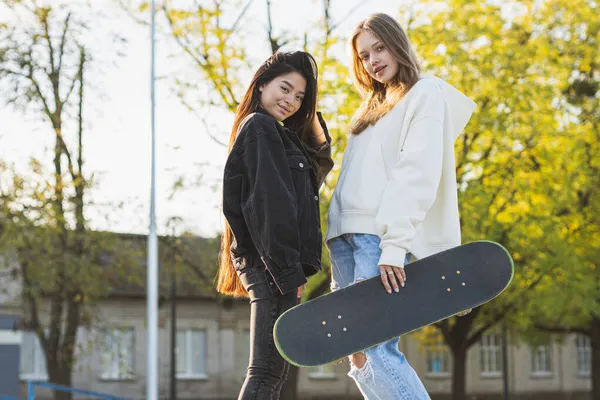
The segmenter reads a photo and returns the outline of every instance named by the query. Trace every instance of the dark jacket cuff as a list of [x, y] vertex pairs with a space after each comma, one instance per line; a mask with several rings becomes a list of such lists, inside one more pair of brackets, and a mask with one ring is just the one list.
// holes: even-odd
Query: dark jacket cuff
[[282, 294], [286, 294], [292, 291], [305, 284], [307, 280], [305, 276], [300, 263], [290, 268], [290, 270], [288, 273], [272, 277], [279, 290]]

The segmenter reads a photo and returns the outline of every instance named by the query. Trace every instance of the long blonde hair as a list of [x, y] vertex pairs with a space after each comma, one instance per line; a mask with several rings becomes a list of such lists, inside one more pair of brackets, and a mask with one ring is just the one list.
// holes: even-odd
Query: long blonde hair
[[[363, 99], [363, 102], [351, 121], [349, 130], [351, 134], [359, 134], [369, 126], [375, 123], [394, 107], [397, 102], [418, 82], [421, 69], [419, 61], [406, 33], [395, 19], [385, 13], [376, 13], [361, 21], [355, 29], [349, 41], [352, 57], [352, 71], [355, 85]], [[386, 48], [399, 63], [399, 68], [396, 77], [388, 84], [381, 83], [372, 78], [365, 69], [356, 47], [356, 41], [359, 34], [368, 31], [382, 41]]]
[[[256, 72], [243, 98], [238, 107], [230, 136], [229, 147], [230, 152], [236, 140], [238, 131], [242, 122], [248, 115], [257, 111], [260, 107], [260, 95], [259, 88], [263, 85], [267, 84], [277, 77], [292, 72], [297, 72], [306, 79], [306, 90], [302, 104], [296, 113], [284, 121], [284, 125], [298, 134], [301, 140], [307, 140], [312, 128], [311, 124], [316, 113], [317, 85], [318, 76], [317, 65], [313, 57], [308, 53], [300, 51], [292, 52], [277, 52], [267, 59]], [[220, 293], [236, 297], [247, 297], [248, 293], [244, 288], [235, 270], [231, 252], [231, 247], [234, 237], [229, 225], [225, 220], [225, 228], [221, 240], [221, 246], [219, 260], [219, 267], [216, 279], [216, 290]]]

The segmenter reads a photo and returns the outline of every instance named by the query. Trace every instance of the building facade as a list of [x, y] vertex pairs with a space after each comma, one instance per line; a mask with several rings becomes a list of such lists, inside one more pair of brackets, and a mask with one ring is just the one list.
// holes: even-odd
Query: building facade
[[[171, 309], [169, 287], [173, 270], [179, 274], [176, 301], [176, 386], [178, 399], [235, 399], [244, 379], [249, 356], [249, 331], [250, 307], [246, 300], [223, 300], [214, 293], [212, 280], [219, 241], [215, 239], [185, 238], [174, 245], [164, 239], [160, 241], [161, 266], [159, 312], [159, 387], [161, 400], [169, 398], [170, 377]], [[137, 235], [120, 235], [120, 244], [128, 254], [135, 253], [139, 260], [138, 279], [114, 282], [108, 297], [93, 303], [93, 328], [80, 328], [77, 335], [76, 362], [73, 371], [73, 387], [134, 399], [144, 399], [146, 391], [146, 306], [144, 282], [146, 237]], [[533, 348], [525, 344], [508, 344], [508, 382], [511, 399], [578, 400], [591, 399], [591, 346], [589, 338], [584, 336], [567, 336], [561, 341]], [[21, 398], [25, 398], [28, 381], [46, 381], [48, 377], [44, 354], [36, 334], [22, 330], [16, 320], [27, 320], [16, 265], [4, 262], [12, 273], [0, 275], [0, 397], [20, 392]], [[503, 399], [502, 335], [492, 331], [471, 347], [467, 355], [466, 390], [470, 400]], [[450, 399], [452, 384], [452, 362], [450, 352], [440, 343], [421, 344], [413, 334], [401, 338], [400, 348], [420, 377], [434, 400]], [[346, 363], [299, 370], [298, 387], [299, 399], [361, 399], [360, 394], [352, 380], [346, 375], [350, 366]], [[42, 302], [39, 307], [42, 326], [48, 323], [48, 302]], [[36, 399], [52, 398], [50, 392], [36, 389]], [[106, 266], [108, 273], [112, 267], [109, 261]]]
[[[249, 306], [244, 301], [234, 301], [225, 305], [213, 299], [180, 299], [177, 304], [177, 363], [177, 394], [179, 399], [235, 399], [244, 378], [249, 352]], [[78, 362], [74, 371], [73, 387], [138, 399], [145, 397], [146, 350], [145, 299], [132, 297], [115, 297], [104, 301], [99, 305], [98, 326], [93, 332], [81, 329], [78, 336]], [[509, 386], [512, 398], [567, 399], [590, 398], [591, 349], [589, 339], [582, 336], [568, 336], [561, 342], [533, 348], [525, 344], [509, 346]], [[468, 351], [466, 387], [470, 399], [501, 399], [503, 386], [502, 371], [502, 334], [489, 333]], [[401, 339], [400, 347], [423, 381], [433, 399], [448, 399], [451, 391], [452, 365], [449, 350], [441, 345], [421, 345], [413, 335]], [[360, 393], [347, 375], [348, 363], [299, 370], [298, 391], [301, 399], [360, 399]], [[27, 380], [47, 380], [43, 353], [35, 335], [29, 332], [22, 332], [20, 375], [23, 391]], [[159, 311], [159, 385], [161, 398], [168, 398], [170, 361], [170, 306], [164, 302]]]

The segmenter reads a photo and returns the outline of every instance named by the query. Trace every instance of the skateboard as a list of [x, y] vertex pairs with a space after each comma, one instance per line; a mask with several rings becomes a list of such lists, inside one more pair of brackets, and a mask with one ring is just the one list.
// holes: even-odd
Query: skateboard
[[491, 241], [476, 241], [453, 248], [405, 265], [407, 283], [398, 293], [387, 294], [379, 276], [365, 280], [294, 307], [282, 314], [276, 322], [273, 330], [276, 346], [282, 356], [292, 364], [302, 367], [317, 366], [333, 362], [354, 353], [359, 352], [391, 339], [416, 330], [483, 304], [493, 299], [505, 290], [511, 282], [514, 272], [513, 260], [507, 250], [499, 244]]

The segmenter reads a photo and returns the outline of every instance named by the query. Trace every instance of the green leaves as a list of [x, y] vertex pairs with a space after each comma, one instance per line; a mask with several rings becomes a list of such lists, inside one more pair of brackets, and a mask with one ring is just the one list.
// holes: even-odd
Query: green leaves
[[432, 23], [427, 25], [414, 24], [410, 32], [428, 71], [443, 77], [473, 98], [479, 107], [456, 144], [462, 227], [464, 242], [482, 238], [501, 241], [513, 254], [517, 268], [515, 281], [506, 294], [484, 308], [483, 318], [500, 310], [507, 299], [523, 298], [518, 313], [509, 317], [520, 326], [533, 326], [533, 319], [545, 318], [585, 325], [590, 315], [600, 311], [597, 296], [599, 275], [597, 269], [599, 235], [598, 206], [599, 171], [598, 124], [598, 28], [600, 20], [595, 3], [586, 1], [569, 2], [558, 0], [536, 4], [530, 1], [518, 2], [523, 11], [517, 12], [486, 4], [454, 0], [446, 8], [424, 14]]

